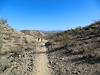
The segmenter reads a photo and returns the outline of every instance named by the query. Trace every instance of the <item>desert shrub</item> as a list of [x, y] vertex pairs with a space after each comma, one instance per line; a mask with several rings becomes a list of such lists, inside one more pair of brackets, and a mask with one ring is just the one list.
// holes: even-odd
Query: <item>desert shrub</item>
[[8, 20], [0, 19], [0, 53], [3, 45], [3, 39], [4, 37], [3, 38], [4, 32], [4, 28], [8, 26], [7, 21]]
[[1, 50], [3, 42], [2, 39], [3, 41], [3, 32], [2, 34], [4, 24], [5, 24], [3, 20], [0, 20], [0, 50]]

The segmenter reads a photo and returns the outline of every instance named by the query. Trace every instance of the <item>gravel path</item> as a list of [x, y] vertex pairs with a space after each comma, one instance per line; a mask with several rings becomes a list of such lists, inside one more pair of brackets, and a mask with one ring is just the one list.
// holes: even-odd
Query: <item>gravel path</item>
[[49, 64], [47, 63], [49, 63], [47, 54], [46, 53], [47, 50], [45, 46], [41, 46], [41, 44], [43, 44], [42, 42], [39, 47], [38, 45], [36, 49], [37, 51], [36, 52], [35, 63], [35, 67], [36, 69], [34, 75], [51, 75], [51, 71], [49, 67]]

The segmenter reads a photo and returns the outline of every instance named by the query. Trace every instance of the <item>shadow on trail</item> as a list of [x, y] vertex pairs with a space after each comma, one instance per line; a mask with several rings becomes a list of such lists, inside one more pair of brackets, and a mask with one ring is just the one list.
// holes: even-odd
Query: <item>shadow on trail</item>
[[43, 52], [42, 51], [38, 52], [33, 52], [33, 54], [47, 54], [47, 52]]
[[33, 54], [47, 54], [59, 51], [63, 50], [61, 49], [66, 49], [64, 46], [62, 47], [52, 49], [54, 48], [50, 49], [48, 49], [48, 50], [44, 52], [42, 51], [37, 52], [33, 52]]
[[67, 49], [67, 46], [65, 45], [58, 47], [55, 48], [54, 46], [50, 45], [49, 46], [45, 46], [47, 49], [47, 51], [42, 52], [44, 51], [33, 52], [33, 54], [49, 54], [50, 53], [62, 51], [63, 52], [66, 54], [67, 53], [71, 53], [72, 51]]

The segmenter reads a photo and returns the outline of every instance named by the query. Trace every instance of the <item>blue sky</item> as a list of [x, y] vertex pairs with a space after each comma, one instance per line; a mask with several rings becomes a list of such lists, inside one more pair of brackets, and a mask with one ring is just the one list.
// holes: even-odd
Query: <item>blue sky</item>
[[19, 30], [27, 29], [44, 30], [66, 30], [72, 28], [74, 28], [78, 26], [84, 26], [89, 24], [97, 20], [100, 20], [100, 0], [0, 0], [0, 18], [2, 18], [7, 19], [10, 25], [11, 26], [16, 29]]

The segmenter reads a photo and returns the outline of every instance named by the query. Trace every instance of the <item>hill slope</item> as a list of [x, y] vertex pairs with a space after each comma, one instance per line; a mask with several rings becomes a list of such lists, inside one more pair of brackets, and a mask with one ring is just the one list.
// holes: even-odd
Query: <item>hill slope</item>
[[[0, 38], [1, 36], [0, 41], [1, 46], [0, 53], [0, 75], [32, 75], [34, 71], [35, 67], [34, 66], [35, 57], [34, 52], [36, 51], [36, 47], [38, 42], [37, 37], [39, 36], [35, 35], [35, 38], [34, 36], [29, 34], [30, 35], [23, 33], [25, 32], [18, 32], [13, 29], [10, 27], [9, 27], [7, 23], [0, 22]], [[38, 33], [33, 33], [36, 34], [37, 34]]]
[[92, 24], [86, 27], [80, 28], [78, 28], [70, 30], [60, 33], [56, 33], [55, 35], [47, 37], [51, 44], [51, 48], [50, 46], [48, 47], [49, 51], [48, 55], [50, 64], [53, 67], [51, 67], [53, 70], [54, 75], [100, 75], [100, 23], [99, 21], [97, 22]]

